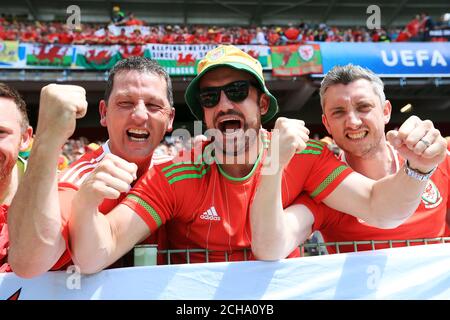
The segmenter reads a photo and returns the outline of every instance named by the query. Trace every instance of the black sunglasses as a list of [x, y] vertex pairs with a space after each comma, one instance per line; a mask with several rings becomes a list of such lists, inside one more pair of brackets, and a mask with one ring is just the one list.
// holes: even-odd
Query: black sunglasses
[[219, 103], [220, 99], [221, 91], [223, 90], [229, 100], [233, 102], [240, 102], [244, 100], [248, 97], [250, 84], [256, 88], [260, 87], [254, 82], [247, 80], [238, 80], [219, 87], [208, 87], [200, 89], [199, 96], [199, 101], [201, 106], [205, 108], [213, 108]]

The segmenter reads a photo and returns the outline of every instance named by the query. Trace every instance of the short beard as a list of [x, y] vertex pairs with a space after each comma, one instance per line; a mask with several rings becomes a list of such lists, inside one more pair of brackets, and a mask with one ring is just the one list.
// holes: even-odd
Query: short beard
[[0, 184], [2, 184], [5, 182], [9, 181], [9, 179], [12, 173], [13, 169], [15, 165], [15, 162], [11, 161], [8, 163], [2, 163], [2, 167], [0, 169]]

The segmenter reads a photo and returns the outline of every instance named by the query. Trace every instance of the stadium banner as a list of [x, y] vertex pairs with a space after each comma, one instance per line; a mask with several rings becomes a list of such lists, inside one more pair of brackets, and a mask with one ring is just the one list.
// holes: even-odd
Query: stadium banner
[[8, 64], [12, 64], [16, 63], [19, 59], [18, 49], [19, 45], [19, 41], [0, 41], [0, 62], [3, 63]]
[[49, 67], [70, 68], [72, 64], [74, 46], [70, 45], [48, 44], [33, 44], [23, 44], [26, 49], [26, 65], [29, 67]]
[[323, 73], [327, 72], [336, 65], [345, 65], [349, 63], [357, 64], [368, 68], [379, 75], [406, 76], [429, 76], [450, 75], [450, 43], [446, 42], [418, 42], [396, 43], [330, 43], [326, 42], [320, 44], [323, 60]]
[[75, 65], [85, 69], [108, 70], [114, 66], [117, 61], [124, 59], [130, 56], [141, 56], [150, 57], [149, 53], [145, 46], [137, 45], [88, 45], [90, 46], [82, 45], [76, 45], [76, 51]]
[[447, 39], [447, 41], [450, 40], [450, 27], [448, 28], [443, 29], [431, 30], [429, 32], [429, 38], [433, 40], [440, 39]]
[[[168, 71], [170, 75], [177, 76], [183, 76], [188, 75], [193, 76], [197, 74], [197, 66], [200, 60], [204, 58], [207, 52], [217, 47], [217, 45], [181, 45], [159, 44], [149, 44], [145, 46], [150, 51], [150, 57], [155, 60]], [[256, 59], [259, 60], [262, 65], [263, 69], [271, 69], [270, 47], [266, 46], [252, 45], [238, 45], [239, 48]]]
[[[109, 32], [113, 34], [115, 36], [119, 36], [123, 30], [121, 29], [125, 30], [125, 34], [128, 36], [132, 35], [135, 30], [139, 30], [142, 35], [149, 35], [150, 33], [150, 27], [146, 26], [121, 26], [109, 25], [108, 28]], [[105, 33], [104, 29], [100, 29], [95, 32], [95, 35], [99, 36], [103, 36]]]
[[[154, 59], [173, 76], [196, 76], [198, 63], [205, 55], [218, 45], [180, 45], [158, 44], [136, 45], [65, 45], [43, 44], [20, 43], [12, 41], [2, 41], [0, 45], [0, 68], [42, 68], [104, 70], [108, 70], [119, 60], [132, 56], [142, 56]], [[250, 45], [239, 45], [238, 47], [262, 63], [263, 70], [272, 70], [271, 57], [271, 50], [270, 46]]]
[[247, 53], [251, 56], [256, 59], [261, 63], [263, 70], [271, 70], [272, 68], [272, 64], [271, 47], [262, 45], [237, 45], [235, 46], [239, 48], [243, 51]]
[[23, 68], [26, 66], [25, 47], [21, 46], [18, 41], [0, 41], [0, 68]]
[[430, 244], [426, 245], [352, 253], [307, 257], [267, 262], [257, 261], [190, 264], [140, 267], [106, 270], [90, 276], [80, 275], [75, 268], [70, 268], [66, 271], [49, 272], [33, 279], [22, 279], [11, 273], [0, 274], [0, 300], [53, 299], [162, 299], [188, 300], [207, 299], [233, 300], [323, 299], [450, 299], [450, 244]]
[[197, 66], [199, 61], [205, 56], [207, 52], [216, 47], [215, 45], [183, 45], [161, 44], [147, 44], [146, 47], [150, 53], [150, 57], [158, 62], [161, 66], [165, 68], [171, 76], [192, 76], [197, 74]]
[[271, 47], [272, 55], [272, 74], [275, 76], [299, 76], [314, 73], [323, 73], [322, 64], [321, 48], [319, 44], [307, 44], [305, 45], [292, 45]]

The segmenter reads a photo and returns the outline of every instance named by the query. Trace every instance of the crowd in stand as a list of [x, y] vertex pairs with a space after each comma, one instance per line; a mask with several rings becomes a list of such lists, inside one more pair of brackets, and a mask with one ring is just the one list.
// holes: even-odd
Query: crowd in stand
[[189, 26], [171, 25], [151, 25], [135, 17], [133, 13], [125, 15], [118, 7], [114, 7], [109, 25], [83, 23], [80, 28], [71, 29], [63, 22], [20, 21], [11, 17], [0, 16], [0, 40], [18, 40], [25, 42], [70, 44], [125, 44], [142, 45], [148, 43], [177, 44], [229, 44], [246, 45], [250, 44], [267, 45], [280, 45], [298, 43], [308, 41], [331, 42], [383, 42], [422, 41], [448, 41], [444, 38], [429, 38], [429, 30], [450, 28], [450, 14], [442, 15], [440, 21], [436, 22], [426, 13], [418, 14], [403, 28], [380, 29], [370, 30], [364, 27], [352, 27], [348, 28], [329, 26], [324, 23], [317, 25], [302, 23], [286, 26], [263, 26], [259, 27], [187, 25]]

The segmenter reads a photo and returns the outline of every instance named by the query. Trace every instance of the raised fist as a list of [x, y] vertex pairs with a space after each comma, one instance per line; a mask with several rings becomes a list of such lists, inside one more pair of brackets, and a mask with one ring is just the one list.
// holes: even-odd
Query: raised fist
[[84, 182], [81, 184], [75, 200], [84, 205], [91, 207], [96, 207], [105, 199], [118, 199], [121, 193], [129, 191], [131, 183], [136, 179], [137, 169], [137, 165], [129, 162], [113, 154], [107, 154]]
[[36, 139], [44, 138], [49, 142], [55, 142], [61, 147], [72, 134], [75, 130], [76, 124], [76, 119], [81, 118], [86, 114], [87, 109], [86, 92], [84, 88], [74, 85], [65, 85], [51, 84], [42, 88], [40, 98], [40, 106], [38, 122], [36, 133]]
[[276, 159], [272, 153], [276, 149], [274, 144], [278, 144], [279, 156], [278, 160], [280, 169], [283, 169], [289, 162], [295, 153], [303, 151], [306, 147], [306, 144], [309, 139], [309, 130], [305, 126], [305, 121], [280, 117], [276, 121], [272, 134], [272, 138], [270, 143], [269, 152], [271, 158]]
[[429, 120], [422, 120], [416, 116], [410, 116], [401, 126], [398, 131], [396, 130], [392, 130], [387, 133], [387, 139], [409, 163], [410, 167], [424, 173], [426, 173], [430, 171], [445, 159], [447, 146], [447, 142], [441, 135], [439, 130], [435, 129], [433, 123]]

